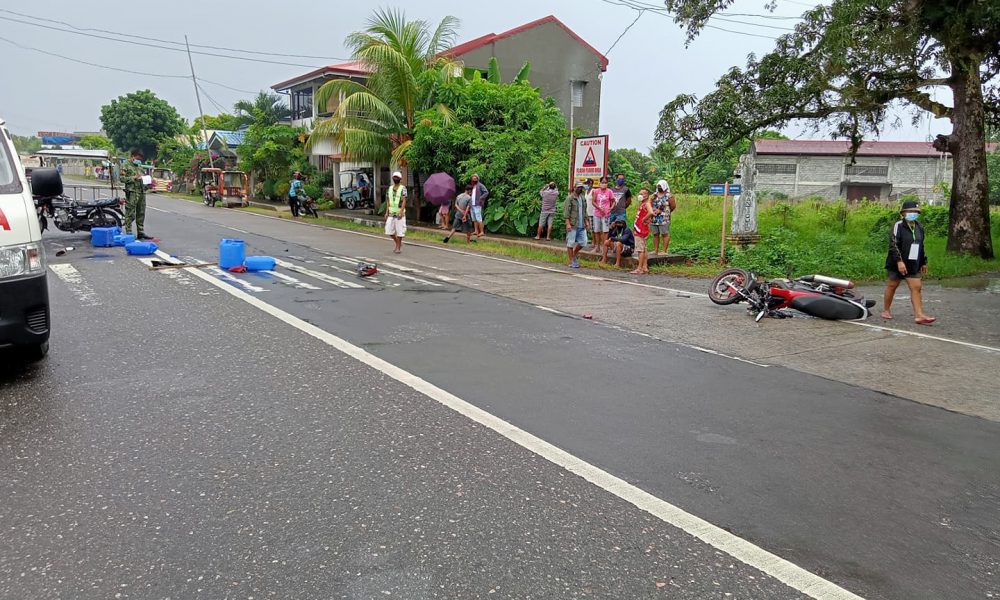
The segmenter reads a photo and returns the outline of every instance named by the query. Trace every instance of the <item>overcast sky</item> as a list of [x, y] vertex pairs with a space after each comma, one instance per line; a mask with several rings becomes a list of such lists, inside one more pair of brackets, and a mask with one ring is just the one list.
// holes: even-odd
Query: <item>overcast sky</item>
[[[136, 42], [181, 48], [165, 42], [182, 42], [186, 33], [192, 43], [278, 54], [310, 55], [318, 58], [283, 57], [264, 54], [239, 56], [303, 65], [295, 66], [194, 55], [197, 77], [252, 93], [317, 67], [347, 57], [342, 42], [349, 32], [363, 28], [372, 9], [388, 4], [366, 1], [243, 0], [239, 2], [175, 0], [169, 3], [97, 3], [74, 0], [2, 1], [0, 8], [37, 17], [62, 21], [73, 27], [99, 29], [133, 35]], [[0, 66], [0, 115], [15, 134], [32, 134], [40, 130], [81, 131], [100, 129], [100, 106], [121, 95], [146, 87], [175, 106], [188, 121], [198, 114], [191, 79], [186, 53], [101, 39], [106, 33], [87, 31], [79, 35], [0, 19]], [[747, 53], [766, 54], [774, 40], [709, 29], [687, 49], [682, 31], [669, 19], [647, 11], [608, 54], [610, 65], [603, 82], [601, 126], [614, 147], [650, 148], [660, 109], [678, 93], [710, 93], [718, 77], [733, 65], [744, 65]], [[492, 32], [497, 33], [552, 13], [600, 51], [607, 51], [637, 15], [636, 11], [600, 0], [507, 0], [487, 3], [423, 0], [403, 3], [408, 17], [437, 22], [448, 13], [461, 19], [459, 43]], [[915, 128], [905, 116], [902, 129], [886, 131], [881, 139], [920, 140], [951, 129], [948, 121], [926, 119]], [[202, 102], [207, 115], [231, 109], [233, 102], [253, 95], [206, 82]], [[779, 35], [782, 30], [746, 24], [752, 22], [773, 27], [789, 27], [796, 21], [729, 16], [740, 23], [716, 21], [719, 27], [767, 36]], [[111, 71], [13, 46], [6, 40], [81, 61], [168, 77]], [[766, 14], [763, 0], [738, 0], [728, 13]], [[809, 7], [806, 2], [778, 0], [777, 16], [798, 16]], [[793, 127], [785, 132], [791, 137], [815, 137]], [[27, 21], [33, 20], [1, 11], [0, 18]], [[196, 51], [224, 54], [236, 53], [195, 47]], [[68, 29], [66, 25], [42, 21], [44, 25]]]

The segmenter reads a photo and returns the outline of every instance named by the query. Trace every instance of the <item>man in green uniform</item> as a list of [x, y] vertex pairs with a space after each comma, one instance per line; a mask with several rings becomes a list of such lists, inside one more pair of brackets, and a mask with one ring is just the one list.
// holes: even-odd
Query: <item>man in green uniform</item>
[[153, 239], [144, 233], [144, 224], [146, 203], [145, 196], [145, 186], [142, 181], [143, 173], [140, 167], [143, 157], [139, 150], [132, 150], [131, 155], [131, 161], [124, 164], [121, 169], [120, 179], [126, 195], [125, 218], [123, 233], [130, 234], [133, 221], [136, 225], [136, 237], [140, 240]]

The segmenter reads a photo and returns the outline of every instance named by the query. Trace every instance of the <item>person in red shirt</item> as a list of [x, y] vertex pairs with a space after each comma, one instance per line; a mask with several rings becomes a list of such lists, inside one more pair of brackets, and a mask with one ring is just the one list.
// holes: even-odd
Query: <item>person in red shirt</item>
[[629, 273], [631, 274], [648, 274], [648, 256], [647, 241], [650, 231], [650, 222], [653, 210], [650, 199], [648, 189], [642, 188], [639, 193], [640, 204], [638, 209], [633, 227], [633, 231], [635, 247], [635, 251], [637, 258], [637, 268]]

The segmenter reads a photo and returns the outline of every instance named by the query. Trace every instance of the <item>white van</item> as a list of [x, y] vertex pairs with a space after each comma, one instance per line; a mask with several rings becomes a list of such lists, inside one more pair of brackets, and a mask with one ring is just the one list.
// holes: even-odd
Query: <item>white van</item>
[[14, 349], [16, 359], [39, 360], [47, 354], [48, 348], [50, 315], [45, 260], [39, 223], [31, 191], [4, 121], [0, 118], [0, 350]]

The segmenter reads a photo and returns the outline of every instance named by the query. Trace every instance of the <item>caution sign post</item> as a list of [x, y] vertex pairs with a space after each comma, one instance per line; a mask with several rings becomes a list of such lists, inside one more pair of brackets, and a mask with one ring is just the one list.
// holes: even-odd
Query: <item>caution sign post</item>
[[572, 181], [571, 186], [576, 183], [591, 178], [596, 182], [602, 177], [607, 176], [609, 146], [608, 141], [608, 135], [575, 138], [573, 146], [572, 169]]

